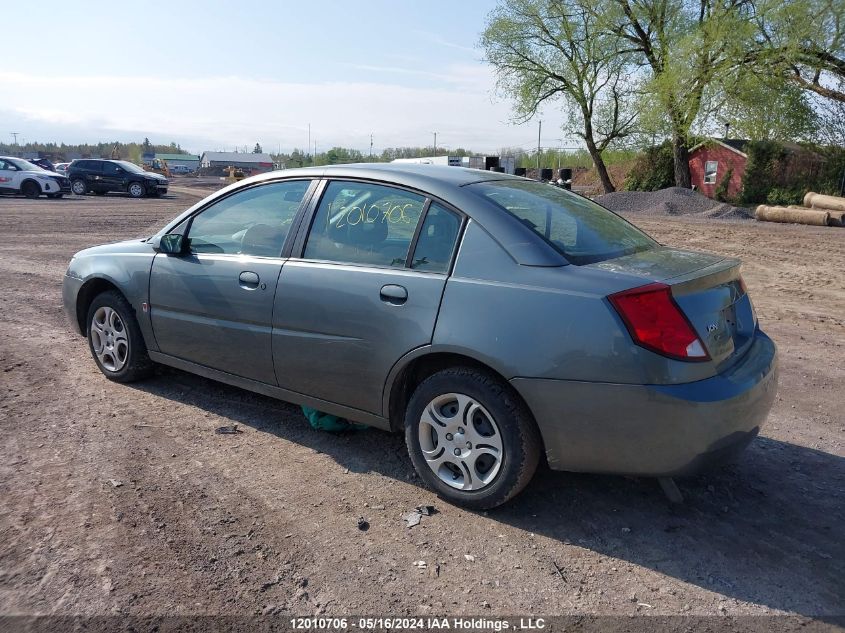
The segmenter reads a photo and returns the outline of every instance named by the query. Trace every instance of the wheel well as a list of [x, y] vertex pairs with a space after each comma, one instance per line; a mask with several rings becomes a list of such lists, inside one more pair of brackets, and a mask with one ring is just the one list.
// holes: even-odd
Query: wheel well
[[100, 294], [110, 290], [114, 290], [120, 292], [119, 288], [107, 280], [100, 278], [96, 278], [88, 281], [81, 287], [77, 296], [76, 307], [76, 318], [83, 336], [87, 336], [87, 314], [90, 306], [94, 299]]
[[522, 397], [499, 372], [479, 361], [470, 357], [454, 353], [431, 353], [413, 360], [403, 369], [393, 382], [389, 403], [389, 418], [392, 431], [399, 432], [403, 430], [405, 409], [416, 387], [427, 378], [439, 371], [453, 367], [470, 367], [491, 375], [499, 379], [525, 407], [526, 411], [532, 413]]
[[20, 185], [20, 189], [23, 190], [26, 185], [30, 184], [34, 184], [38, 187], [39, 191], [42, 191], [42, 188], [40, 184], [35, 180], [31, 178], [26, 178], [28, 179], [23, 180]]

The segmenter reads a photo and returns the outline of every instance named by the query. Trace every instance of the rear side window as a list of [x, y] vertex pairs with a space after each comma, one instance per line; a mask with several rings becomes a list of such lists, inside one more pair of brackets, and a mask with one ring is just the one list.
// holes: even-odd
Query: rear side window
[[327, 187], [314, 218], [306, 245], [304, 258], [312, 259], [383, 266], [405, 267], [408, 251], [421, 216], [425, 201], [425, 197], [396, 188], [368, 183], [333, 181]]
[[90, 171], [98, 172], [102, 172], [102, 163], [98, 161], [89, 161], [80, 161], [74, 166], [76, 167]]
[[432, 203], [427, 211], [425, 219], [421, 228], [411, 264], [412, 269], [434, 272], [447, 272], [457, 239], [461, 223], [460, 217], [437, 203]]
[[573, 264], [582, 265], [605, 260], [651, 249], [657, 246], [656, 242], [622, 218], [588, 199], [547, 184], [522, 181], [494, 181], [469, 185], [467, 189], [491, 202], [520, 221], [535, 232]]

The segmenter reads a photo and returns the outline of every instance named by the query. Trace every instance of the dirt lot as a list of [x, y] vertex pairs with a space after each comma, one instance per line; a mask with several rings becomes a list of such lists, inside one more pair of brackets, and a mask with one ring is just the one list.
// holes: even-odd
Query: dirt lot
[[[631, 218], [664, 243], [741, 256], [761, 323], [780, 346], [782, 373], [779, 397], [765, 429], [738, 465], [679, 483], [688, 501], [681, 507], [670, 506], [653, 480], [541, 472], [523, 496], [501, 510], [476, 514], [447, 505], [418, 484], [400, 438], [372, 430], [338, 436], [312, 431], [296, 407], [166, 368], [155, 379], [132, 386], [109, 383], [96, 369], [83, 339], [71, 333], [61, 309], [61, 279], [71, 254], [90, 245], [143, 235], [196, 200], [183, 192], [162, 200], [132, 200], [116, 196], [49, 201], [0, 198], [0, 434], [0, 614], [445, 614], [797, 614], [830, 618], [845, 613], [845, 275], [845, 229], [677, 218]], [[408, 530], [401, 516], [420, 504], [434, 504], [440, 512]], [[215, 428], [237, 422], [244, 434], [216, 435]], [[368, 532], [355, 527], [361, 515], [371, 523]]]

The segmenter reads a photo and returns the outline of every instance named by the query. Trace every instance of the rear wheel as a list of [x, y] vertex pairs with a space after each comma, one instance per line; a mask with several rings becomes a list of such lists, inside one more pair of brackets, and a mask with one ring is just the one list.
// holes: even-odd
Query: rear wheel
[[71, 186], [72, 190], [75, 195], [83, 195], [87, 193], [87, 186], [84, 180], [80, 179], [76, 179], [72, 181]]
[[456, 504], [479, 510], [492, 508], [504, 503], [520, 492], [530, 481], [539, 462], [541, 446], [539, 433], [529, 411], [507, 385], [493, 375], [470, 368], [458, 367], [438, 372], [421, 383], [414, 392], [406, 410], [406, 442], [412, 462], [423, 481], [442, 497]]
[[42, 194], [41, 188], [36, 182], [30, 181], [26, 181], [21, 187], [21, 193], [28, 198], [37, 198]]
[[109, 379], [121, 383], [136, 381], [150, 376], [154, 366], [148, 355], [140, 329], [131, 306], [125, 298], [117, 291], [107, 291], [97, 296], [90, 305], [87, 316], [87, 337], [92, 355], [101, 372]]
[[129, 195], [134, 198], [139, 198], [144, 196], [145, 192], [144, 186], [140, 183], [134, 182], [129, 185], [128, 190]]

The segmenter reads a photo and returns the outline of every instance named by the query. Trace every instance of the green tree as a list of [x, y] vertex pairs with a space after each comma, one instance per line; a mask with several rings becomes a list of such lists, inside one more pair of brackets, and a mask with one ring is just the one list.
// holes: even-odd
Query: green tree
[[743, 69], [737, 82], [726, 90], [723, 104], [719, 109], [719, 118], [730, 123], [730, 128], [736, 137], [765, 141], [808, 141], [815, 138], [819, 127], [819, 116], [809, 98], [808, 93], [797, 85], [784, 79], [781, 75], [752, 72], [748, 69]]
[[615, 190], [601, 154], [609, 147], [631, 133], [636, 117], [630, 106], [634, 87], [632, 79], [632, 57], [622, 49], [623, 39], [602, 28], [602, 0], [505, 0], [489, 16], [481, 40], [486, 59], [496, 69], [499, 89], [514, 100], [517, 120], [526, 121], [534, 116], [544, 103], [559, 101], [570, 116], [571, 124], [565, 131], [583, 139], [606, 193]]
[[838, 0], [757, 0], [753, 20], [756, 30], [749, 46], [744, 62], [767, 74], [777, 73], [801, 88], [831, 100], [845, 103], [845, 2]]
[[649, 74], [645, 87], [644, 105], [652, 104], [662, 111], [671, 138], [675, 186], [690, 187], [689, 154], [693, 126], [705, 107], [709, 107], [708, 95], [730, 70], [738, 68], [737, 60], [743, 56], [742, 48], [753, 28], [749, 18], [749, 3], [744, 0], [603, 0], [595, 6], [605, 27], [627, 43], [629, 52], [639, 55]]

